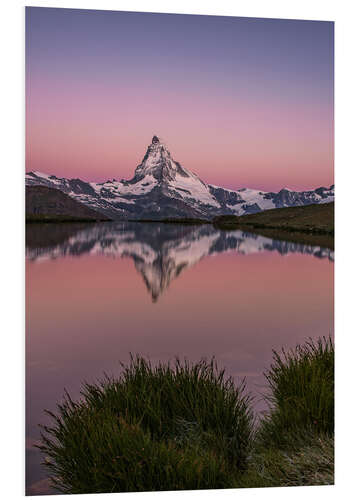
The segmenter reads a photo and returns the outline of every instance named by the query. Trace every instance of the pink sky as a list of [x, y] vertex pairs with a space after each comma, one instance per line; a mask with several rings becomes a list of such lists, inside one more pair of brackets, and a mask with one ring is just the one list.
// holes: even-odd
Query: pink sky
[[[36, 170], [60, 176], [95, 181], [131, 178], [154, 134], [162, 138], [177, 161], [200, 176], [206, 182], [231, 188], [252, 187], [276, 191], [281, 188], [306, 189], [329, 185], [333, 182], [333, 24], [300, 21], [252, 20], [241, 18], [209, 18], [198, 16], [172, 16], [143, 14], [107, 13], [61, 9], [32, 9], [28, 11], [27, 28], [26, 147], [26, 171]], [[211, 34], [214, 26], [220, 34], [214, 45]], [[142, 33], [133, 39], [129, 27]], [[159, 35], [166, 36], [168, 44], [163, 44]], [[183, 28], [187, 31], [185, 40], [180, 36]]]

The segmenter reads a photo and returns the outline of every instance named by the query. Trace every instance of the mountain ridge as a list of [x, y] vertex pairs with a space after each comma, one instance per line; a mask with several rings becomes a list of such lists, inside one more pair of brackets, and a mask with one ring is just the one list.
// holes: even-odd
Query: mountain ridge
[[184, 167], [172, 157], [170, 152], [158, 136], [154, 135], [141, 162], [136, 168], [132, 179], [117, 181], [113, 179], [102, 183], [88, 182], [77, 179], [66, 179], [36, 171], [26, 173], [26, 185], [43, 185], [60, 190], [80, 202], [110, 218], [117, 220], [142, 219], [184, 218], [185, 217], [211, 219], [220, 215], [243, 215], [261, 212], [268, 209], [328, 202], [334, 201], [334, 185], [305, 191], [294, 191], [284, 188], [277, 192], [267, 192], [246, 188], [233, 190], [205, 183], [194, 173]]

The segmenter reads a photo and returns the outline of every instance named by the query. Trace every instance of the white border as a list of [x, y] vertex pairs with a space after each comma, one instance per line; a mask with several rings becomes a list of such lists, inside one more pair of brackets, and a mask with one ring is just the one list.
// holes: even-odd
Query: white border
[[[336, 426], [336, 487], [322, 487], [289, 488], [289, 498], [328, 498], [350, 498], [356, 490], [356, 402], [355, 377], [357, 331], [355, 326], [356, 292], [356, 233], [354, 228], [357, 192], [356, 171], [356, 100], [357, 78], [356, 63], [357, 41], [356, 8], [352, 0], [327, 1], [311, 0], [280, 1], [276, 0], [222, 1], [218, 3], [210, 0], [150, 1], [91, 0], [35, 1], [8, 0], [1, 8], [1, 97], [1, 206], [3, 242], [1, 246], [2, 282], [1, 292], [3, 309], [1, 334], [2, 338], [1, 382], [3, 391], [1, 415], [1, 493], [5, 499], [22, 498], [24, 490], [24, 326], [24, 232], [23, 215], [24, 129], [24, 5], [36, 6], [203, 14], [324, 20], [335, 20], [336, 54], [336, 176], [337, 196], [336, 219], [337, 223], [336, 312], [337, 370], [336, 408], [337, 412]], [[287, 492], [285, 488], [254, 490], [228, 490], [134, 494], [120, 494], [120, 498], [150, 499], [189, 498], [244, 498], [285, 499]], [[93, 495], [81, 495], [81, 500], [93, 499]], [[100, 498], [113, 499], [113, 495], [100, 495]]]

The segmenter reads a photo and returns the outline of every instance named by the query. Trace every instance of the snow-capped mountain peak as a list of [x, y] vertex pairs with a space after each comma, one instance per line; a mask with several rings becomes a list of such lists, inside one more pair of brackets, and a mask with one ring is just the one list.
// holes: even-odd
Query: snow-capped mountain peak
[[102, 183], [86, 182], [79, 179], [66, 179], [36, 171], [26, 173], [26, 185], [43, 185], [61, 190], [79, 201], [113, 219], [152, 219], [193, 217], [210, 219], [218, 215], [229, 214], [242, 215], [279, 207], [334, 202], [334, 185], [329, 188], [322, 187], [309, 191], [296, 192], [285, 188], [277, 192], [266, 192], [247, 188], [232, 190], [206, 184], [195, 174], [174, 160], [165, 144], [158, 136], [154, 134], [142, 162], [136, 168], [132, 179], [119, 181], [111, 180]]
[[130, 183], [134, 183], [139, 181], [146, 176], [152, 176], [159, 182], [166, 182], [175, 181], [179, 177], [187, 178], [191, 177], [205, 185], [198, 177], [181, 166], [179, 162], [175, 161], [171, 156], [170, 152], [162, 141], [154, 134], [151, 144], [148, 147], [141, 164], [137, 166], [134, 176]]

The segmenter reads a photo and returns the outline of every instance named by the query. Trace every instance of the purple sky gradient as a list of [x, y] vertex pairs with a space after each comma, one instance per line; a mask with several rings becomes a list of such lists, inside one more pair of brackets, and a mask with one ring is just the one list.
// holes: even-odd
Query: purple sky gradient
[[26, 11], [26, 170], [38, 170], [57, 175], [99, 181], [132, 177], [135, 167], [140, 163], [153, 134], [163, 138], [175, 159], [207, 182], [233, 188], [246, 186], [269, 190], [282, 188], [305, 189], [333, 184], [333, 50], [334, 28], [331, 22], [304, 21], [121, 12], [28, 7]]

